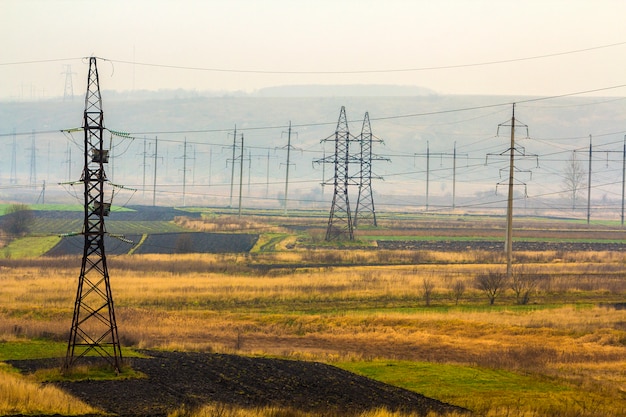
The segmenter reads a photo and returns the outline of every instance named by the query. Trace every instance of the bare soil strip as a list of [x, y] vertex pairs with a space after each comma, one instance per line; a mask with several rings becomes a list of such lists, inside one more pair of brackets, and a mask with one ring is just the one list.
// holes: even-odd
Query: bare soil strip
[[[135, 370], [147, 374], [147, 378], [134, 380], [62, 382], [57, 385], [84, 401], [107, 412], [123, 416], [162, 416], [183, 406], [190, 408], [213, 402], [249, 407], [270, 406], [282, 406], [308, 411], [335, 412], [347, 415], [382, 407], [396, 411], [416, 412], [424, 415], [430, 411], [441, 413], [463, 411], [463, 409], [428, 398], [414, 392], [385, 384], [347, 372], [326, 364], [267, 358], [256, 358], [233, 355], [179, 352], [143, 351], [150, 358], [131, 358], [127, 360]], [[25, 372], [32, 372], [38, 369], [58, 366], [59, 359], [10, 361], [11, 365]]]

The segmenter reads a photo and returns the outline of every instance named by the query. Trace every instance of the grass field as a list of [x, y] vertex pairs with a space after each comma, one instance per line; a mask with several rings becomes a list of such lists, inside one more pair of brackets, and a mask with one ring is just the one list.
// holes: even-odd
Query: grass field
[[[478, 275], [487, 271], [504, 271], [503, 255], [479, 252], [449, 253], [415, 251], [341, 250], [297, 245], [303, 238], [276, 228], [260, 240], [252, 255], [139, 255], [110, 257], [109, 266], [121, 340], [127, 348], [156, 348], [263, 355], [329, 362], [342, 368], [474, 410], [478, 415], [615, 417], [626, 415], [626, 309], [626, 254], [617, 252], [541, 253], [516, 253], [516, 261], [540, 278], [527, 303], [520, 305], [509, 285], [492, 305], [475, 284]], [[56, 258], [0, 259], [0, 360], [64, 355], [64, 340], [69, 330], [80, 258]], [[0, 413], [35, 413], [35, 407], [18, 401], [14, 408], [0, 408]], [[27, 381], [37, 390], [37, 385], [3, 365], [0, 379]], [[302, 415], [294, 410], [278, 414], [271, 410], [257, 410], [259, 415]], [[248, 222], [248, 230], [260, 227], [259, 219]], [[457, 282], [464, 285], [460, 297], [454, 295]], [[425, 297], [425, 282], [430, 284], [429, 302]], [[233, 219], [223, 223], [230, 229]], [[593, 230], [589, 240], [601, 232]]]

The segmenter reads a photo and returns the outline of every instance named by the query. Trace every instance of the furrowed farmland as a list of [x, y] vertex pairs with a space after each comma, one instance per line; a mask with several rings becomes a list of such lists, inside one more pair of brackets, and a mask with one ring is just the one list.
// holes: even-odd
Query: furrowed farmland
[[575, 220], [532, 217], [515, 219], [512, 275], [507, 277], [504, 250], [505, 219], [497, 216], [389, 213], [380, 216], [378, 227], [357, 228], [354, 241], [324, 241], [328, 213], [294, 210], [289, 217], [278, 211], [248, 210], [239, 217], [234, 209], [134, 207], [114, 210], [107, 221], [106, 252], [124, 361], [123, 370], [117, 375], [91, 355], [70, 374], [60, 371], [67, 345], [83, 245], [80, 211], [35, 209], [29, 231], [21, 236], [3, 236], [0, 256], [0, 415], [74, 415], [235, 416], [549, 416], [614, 417], [626, 415], [626, 234], [619, 222], [599, 222], [589, 225]]

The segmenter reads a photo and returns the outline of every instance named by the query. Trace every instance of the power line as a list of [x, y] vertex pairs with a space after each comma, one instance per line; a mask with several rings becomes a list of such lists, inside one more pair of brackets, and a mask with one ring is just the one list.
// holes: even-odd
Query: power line
[[[372, 121], [379, 121], [412, 118], [461, 112], [491, 108], [509, 106], [514, 102], [511, 101], [475, 106], [464, 107], [427, 112], [416, 113], [412, 113], [401, 115], [384, 116], [370, 119]], [[523, 103], [528, 103], [555, 99], [612, 90], [616, 89], [625, 88], [626, 84], [621, 84], [612, 86], [588, 90], [579, 91], [550, 96], [529, 98], [515, 101], [516, 104]], [[218, 129], [206, 129], [163, 131], [141, 131], [124, 133], [125, 137], [136, 138], [136, 135], [150, 135], [208, 133], [216, 133], [229, 132], [233, 129], [227, 128], [222, 128]], [[275, 130], [288, 128], [288, 125], [271, 125], [269, 126], [256, 126], [241, 128], [237, 130], [244, 131]], [[300, 128], [326, 126], [334, 125], [336, 122], [313, 122], [311, 123], [293, 124], [291, 128]], [[18, 136], [34, 134], [30, 132], [0, 133], [0, 137], [10, 136], [14, 135]], [[57, 129], [59, 130], [36, 131], [35, 134], [57, 133], [68, 129]], [[361, 122], [360, 120], [352, 120], [347, 123], [352, 123]]]
[[386, 69], [349, 70], [327, 71], [298, 71], [250, 69], [186, 66], [180, 65], [162, 64], [101, 58], [100, 59], [116, 63], [161, 68], [196, 71], [230, 73], [252, 74], [301, 75], [322, 75], [345, 74], [370, 74], [412, 72], [416, 72], [442, 70], [486, 66], [542, 59], [574, 54], [615, 47], [626, 45], [626, 41], [572, 50], [539, 55], [516, 58], [481, 62], [449, 65], [406, 68]]

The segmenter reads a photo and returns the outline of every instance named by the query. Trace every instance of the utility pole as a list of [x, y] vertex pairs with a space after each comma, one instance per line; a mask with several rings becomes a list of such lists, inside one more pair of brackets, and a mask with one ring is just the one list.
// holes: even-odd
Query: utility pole
[[289, 121], [289, 125], [287, 135], [288, 133], [288, 143], [286, 147], [287, 151], [286, 168], [285, 184], [284, 199], [283, 207], [285, 217], [288, 213], [288, 192], [289, 178], [290, 164], [291, 166], [290, 159], [290, 155], [291, 149], [296, 149], [291, 146], [291, 136], [292, 132], [291, 121]]
[[625, 198], [626, 172], [626, 136], [625, 134], [624, 139], [622, 159], [622, 189], [621, 198], [622, 196], [621, 203], [621, 225], [624, 226], [624, 202]]
[[507, 265], [507, 277], [510, 279], [512, 275], [512, 253], [513, 209], [514, 195], [513, 195], [515, 180], [515, 172], [520, 171], [515, 165], [515, 157], [516, 153], [522, 157], [532, 157], [537, 159], [537, 167], [538, 165], [538, 156], [535, 154], [526, 154], [524, 147], [516, 147], [515, 138], [515, 131], [517, 127], [525, 128], [528, 136], [528, 126], [519, 122], [515, 117], [515, 103], [512, 104], [512, 115], [510, 124], [503, 123], [498, 126], [498, 135], [501, 127], [510, 127], [510, 147], [505, 151], [499, 154], [487, 154], [487, 158], [491, 155], [504, 156], [508, 153], [509, 164], [507, 186], [508, 190], [507, 201], [506, 224], [506, 230], [505, 249]]
[[589, 147], [588, 170], [588, 177], [587, 210], [587, 224], [590, 225], [591, 199], [591, 187], [592, 165], [592, 136], [590, 133], [589, 138]]
[[510, 135], [510, 148], [509, 152], [510, 154], [509, 169], [508, 186], [507, 209], [507, 221], [506, 242], [507, 276], [509, 280], [512, 276], [512, 245], [513, 211], [513, 196], [514, 174], [515, 164], [514, 160], [515, 152], [515, 104], [513, 102]]
[[37, 200], [37, 205], [41, 199], [41, 205], [45, 205], [45, 198], [46, 182], [44, 179], [42, 185], [42, 190]]
[[252, 158], [252, 155], [250, 150], [248, 150], [248, 174], [247, 191], [248, 195], [251, 195], [251, 176], [252, 166], [251, 162]]
[[103, 114], [96, 60], [93, 56], [89, 61], [89, 69], [84, 116], [84, 168], [81, 180], [84, 184], [84, 221], [83, 225], [84, 249], [67, 351], [64, 366], [65, 370], [72, 367], [77, 360], [95, 352], [106, 360], [118, 373], [121, 369], [122, 357], [115, 316], [114, 307], [105, 253], [104, 238], [106, 231], [103, 218], [109, 214], [111, 202], [105, 201], [104, 186], [107, 180], [103, 165], [108, 163], [109, 150], [104, 148], [103, 139]]
[[147, 155], [147, 140], [145, 136], [144, 135], [143, 142], [143, 151], [142, 156], [143, 160], [142, 165], [143, 170], [142, 189], [142, 197], [145, 197], [146, 177], [146, 169], [147, 165], [146, 161]]
[[183, 202], [183, 207], [186, 206], [186, 200], [185, 202], [186, 192], [186, 171], [187, 171], [186, 167], [187, 157], [187, 141], [185, 136], [184, 141], [183, 162], [183, 196], [182, 194]]
[[[241, 144], [240, 165], [240, 169], [239, 196], [238, 215], [239, 219], [241, 217], [242, 209], [242, 194], [243, 182], [243, 178], [244, 144], [244, 136], [242, 132], [241, 137]], [[233, 165], [234, 167], [234, 162]]]
[[154, 155], [154, 165], [153, 186], [153, 199], [152, 203], [153, 207], [156, 206], [156, 199], [157, 177], [157, 170], [158, 148], [158, 137], [155, 137], [155, 151], [153, 157]]
[[234, 166], [236, 147], [237, 133], [237, 129], [235, 124], [235, 127], [233, 135], [232, 156], [231, 176], [230, 193], [229, 208], [232, 208], [233, 189], [234, 183], [235, 168]]
[[14, 127], [13, 132], [12, 152], [11, 161], [11, 165], [10, 184], [17, 184], [17, 150], [16, 131]]
[[267, 151], [266, 170], [266, 183], [265, 198], [267, 199], [269, 195], [269, 187], [270, 167], [270, 150], [268, 147]]
[[29, 184], [32, 188], [36, 186], [37, 178], [37, 171], [36, 167], [37, 167], [36, 155], [37, 149], [36, 150], [35, 130], [32, 130], [31, 140], [30, 157], [30, 169]]
[[[430, 174], [430, 162], [431, 156], [439, 156], [442, 160], [444, 156], [450, 156], [451, 154], [444, 152], [431, 153], [429, 146], [429, 141], [427, 141], [427, 149], [425, 154], [415, 153], [413, 157], [420, 156], [426, 156], [426, 200], [425, 207], [427, 212], [429, 209], [429, 196]], [[455, 173], [455, 166], [453, 170], [453, 176]], [[453, 157], [456, 163], [456, 158], [454, 155]], [[454, 151], [456, 153], [456, 147]], [[453, 183], [453, 189], [455, 187]]]
[[188, 147], [186, 136], [184, 139], [184, 147], [182, 159], [183, 159], [183, 170], [182, 168], [183, 176], [183, 187], [182, 192], [183, 206], [186, 206], [186, 182], [187, 164], [187, 160], [190, 159], [187, 155], [187, 151]]
[[213, 147], [209, 148], [209, 161], [208, 180], [208, 186], [210, 187], [212, 183], [212, 148]]

